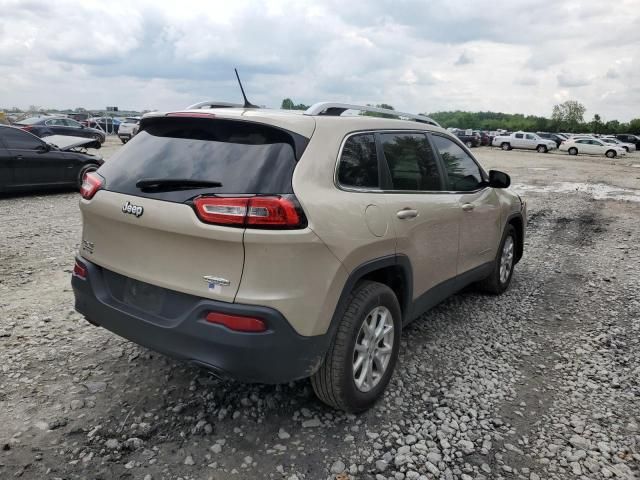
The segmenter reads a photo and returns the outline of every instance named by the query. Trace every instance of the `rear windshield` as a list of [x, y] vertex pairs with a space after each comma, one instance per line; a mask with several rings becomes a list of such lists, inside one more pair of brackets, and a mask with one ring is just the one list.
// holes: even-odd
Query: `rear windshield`
[[[207, 118], [170, 118], [162, 117], [143, 120], [142, 130], [101, 167], [99, 172], [106, 180], [105, 188], [110, 191], [171, 201], [182, 202], [201, 194], [281, 194], [292, 193], [292, 177], [296, 162], [308, 140], [294, 133], [257, 123]], [[221, 183], [220, 187], [193, 188], [174, 191], [143, 191], [135, 185], [141, 179], [187, 179]]]

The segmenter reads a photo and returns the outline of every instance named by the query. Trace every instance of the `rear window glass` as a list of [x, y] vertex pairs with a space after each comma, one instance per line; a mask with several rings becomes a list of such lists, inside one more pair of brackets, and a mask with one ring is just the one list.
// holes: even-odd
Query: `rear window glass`
[[[106, 190], [179, 202], [204, 193], [221, 194], [278, 194], [293, 193], [291, 180], [296, 163], [296, 151], [299, 155], [308, 140], [296, 134], [261, 124], [218, 119], [178, 118], [160, 118], [146, 121], [141, 131], [100, 168], [99, 173], [106, 179]], [[222, 183], [221, 187], [192, 188], [174, 191], [143, 191], [135, 185], [141, 179], [178, 179], [199, 180]]]

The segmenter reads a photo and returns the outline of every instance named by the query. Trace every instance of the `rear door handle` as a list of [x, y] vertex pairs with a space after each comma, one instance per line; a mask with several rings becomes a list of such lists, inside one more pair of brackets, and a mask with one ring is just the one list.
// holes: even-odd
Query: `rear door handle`
[[23, 156], [21, 155], [17, 155], [15, 158], [18, 160], [23, 160]]
[[409, 208], [405, 208], [397, 212], [397, 218], [402, 219], [409, 219], [414, 218], [418, 216], [418, 211], [414, 209]]
[[466, 203], [462, 205], [462, 210], [465, 211], [471, 211], [474, 209], [474, 205], [470, 203]]

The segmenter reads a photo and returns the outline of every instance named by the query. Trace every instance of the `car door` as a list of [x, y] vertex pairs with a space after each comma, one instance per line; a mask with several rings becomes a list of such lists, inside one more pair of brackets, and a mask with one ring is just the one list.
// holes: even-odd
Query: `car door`
[[91, 133], [86, 131], [80, 123], [74, 120], [70, 119], [62, 119], [63, 124], [64, 122], [66, 135], [80, 137], [88, 138], [92, 136]]
[[525, 134], [525, 147], [529, 149], [533, 149], [537, 148], [538, 143], [538, 139], [535, 135], [531, 134]]
[[580, 139], [575, 141], [576, 147], [577, 148], [579, 153], [591, 154], [596, 153], [600, 153], [594, 150], [597, 150], [591, 145], [589, 140], [584, 139]]
[[45, 125], [50, 132], [55, 135], [68, 135], [66, 127], [64, 123], [63, 119], [53, 118], [55, 119], [49, 119], [45, 121]]
[[408, 256], [412, 266], [414, 299], [415, 300], [439, 284], [456, 276], [460, 211], [456, 198], [443, 191], [444, 172], [440, 168], [435, 154], [426, 134], [422, 132], [382, 132], [377, 134], [378, 150], [383, 157], [383, 185], [387, 206], [396, 235], [396, 253]]
[[40, 186], [60, 184], [65, 183], [65, 169], [67, 160], [62, 152], [50, 149], [42, 140], [31, 134], [14, 128], [3, 129], [3, 139], [13, 163], [13, 177], [15, 186]]
[[448, 137], [441, 134], [434, 133], [430, 135], [446, 173], [446, 188], [455, 203], [455, 208], [460, 212], [459, 219], [459, 249], [457, 265], [457, 274], [461, 275], [494, 260], [502, 237], [502, 227], [501, 208], [499, 198], [495, 190], [487, 186], [487, 176], [470, 153], [459, 144]]
[[5, 147], [2, 138], [4, 131], [8, 129], [0, 126], [0, 192], [6, 192], [13, 186], [13, 170], [14, 166], [12, 157], [9, 152]]
[[515, 133], [512, 142], [512, 147], [517, 148], [523, 148], [525, 145], [524, 138], [524, 134], [522, 133]]

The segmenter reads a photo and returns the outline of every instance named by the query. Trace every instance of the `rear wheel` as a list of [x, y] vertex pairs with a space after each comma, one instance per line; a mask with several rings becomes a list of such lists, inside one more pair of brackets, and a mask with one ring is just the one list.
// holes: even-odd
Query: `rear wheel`
[[548, 152], [548, 148], [544, 145], [540, 145], [537, 147], [537, 151], [540, 153], [546, 153]]
[[80, 169], [77, 180], [78, 188], [81, 188], [82, 185], [86, 174], [97, 170], [98, 166], [94, 164], [88, 164], [90, 165], [86, 165]]
[[502, 150], [506, 151], [511, 150], [511, 145], [509, 143], [505, 142], [506, 143], [502, 143], [501, 146]]
[[577, 155], [578, 153], [578, 152], [577, 148], [573, 147], [571, 147], [570, 149], [569, 147], [568, 153], [571, 155]]
[[466, 141], [465, 144], [468, 147], [466, 148], [471, 148], [473, 147], [473, 143], [470, 141]]
[[358, 284], [351, 293], [343, 316], [337, 331], [320, 368], [311, 378], [312, 387], [320, 400], [335, 408], [352, 412], [359, 412], [370, 408], [382, 395], [393, 373], [399, 352], [401, 328], [401, 312], [398, 301], [393, 291], [387, 286], [378, 282], [364, 281]]
[[605, 154], [607, 158], [615, 158], [617, 154], [614, 150], [607, 150]]
[[517, 241], [515, 229], [510, 223], [505, 230], [494, 264], [493, 270], [489, 276], [478, 284], [481, 289], [489, 293], [496, 294], [500, 294], [508, 289], [512, 276], [515, 262], [516, 244]]

